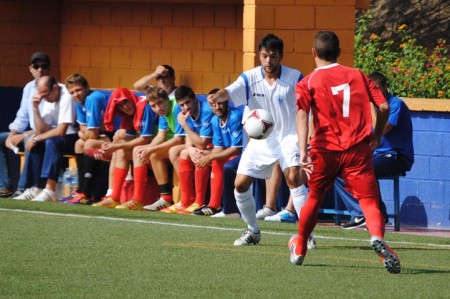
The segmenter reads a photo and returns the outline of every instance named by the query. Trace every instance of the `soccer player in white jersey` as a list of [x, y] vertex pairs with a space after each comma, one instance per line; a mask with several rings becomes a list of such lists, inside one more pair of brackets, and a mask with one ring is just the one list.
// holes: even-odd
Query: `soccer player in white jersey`
[[261, 65], [240, 75], [234, 83], [212, 95], [207, 96], [210, 103], [222, 102], [230, 98], [236, 106], [246, 104], [250, 110], [260, 108], [270, 112], [274, 120], [274, 128], [271, 134], [264, 140], [251, 139], [243, 153], [239, 165], [235, 182], [235, 191], [236, 202], [242, 218], [248, 226], [240, 238], [234, 242], [234, 246], [240, 246], [259, 243], [261, 236], [259, 227], [257, 223], [255, 202], [250, 187], [255, 178], [266, 178], [270, 177], [274, 163], [279, 162], [294, 200], [294, 204], [297, 214], [306, 199], [307, 191], [305, 185], [305, 175], [300, 172], [298, 142], [295, 124], [296, 120], [295, 91], [295, 86], [303, 77], [300, 71], [286, 67], [280, 63], [283, 57], [283, 40], [272, 34], [268, 34], [261, 41], [258, 48]]

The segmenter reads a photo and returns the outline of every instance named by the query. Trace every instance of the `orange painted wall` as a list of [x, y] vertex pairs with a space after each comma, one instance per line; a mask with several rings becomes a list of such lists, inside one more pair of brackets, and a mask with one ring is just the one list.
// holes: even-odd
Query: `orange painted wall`
[[339, 62], [345, 65], [353, 66], [353, 53], [355, 18], [355, 8], [362, 5], [360, 1], [350, 0], [281, 0], [277, 1], [265, 0], [245, 0], [243, 29], [245, 38], [243, 47], [244, 53], [244, 68], [246, 69], [259, 63], [255, 50], [258, 42], [269, 30], [284, 39], [285, 51], [283, 63], [300, 70], [306, 74], [315, 68], [311, 53], [313, 39], [318, 30], [333, 30], [338, 34], [341, 43], [342, 53]]
[[213, 1], [176, 1], [114, 1], [0, 0], [0, 86], [22, 86], [31, 79], [27, 67], [30, 55], [36, 51], [44, 51], [50, 54], [52, 62], [52, 73], [61, 80], [71, 73], [80, 72], [87, 77], [92, 87], [101, 88], [131, 87], [134, 81], [154, 70], [158, 64], [170, 64], [176, 69], [177, 85], [183, 84], [190, 85], [197, 92], [207, 92], [214, 87], [221, 87], [231, 82], [245, 69], [258, 63], [254, 53], [257, 42], [265, 33], [273, 32], [285, 40], [285, 64], [297, 68], [306, 73], [313, 69], [313, 62], [310, 51], [313, 36], [318, 29], [331, 29], [337, 31], [341, 38], [343, 53], [341, 63], [352, 66], [354, 17], [356, 0], [334, 0], [245, 0], [241, 2], [235, 0]]
[[37, 51], [46, 51], [51, 57], [53, 74], [59, 78], [59, 57], [60, 29], [60, 3], [55, 1], [17, 1], [11, 0], [7, 1], [1, 0], [0, 3], [0, 87], [9, 86], [22, 87], [32, 78], [28, 70], [29, 61], [31, 54]]

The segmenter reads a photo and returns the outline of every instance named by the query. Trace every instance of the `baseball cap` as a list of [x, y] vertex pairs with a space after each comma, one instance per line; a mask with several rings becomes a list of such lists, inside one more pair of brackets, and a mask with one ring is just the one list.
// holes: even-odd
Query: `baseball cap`
[[50, 60], [48, 54], [41, 52], [37, 52], [33, 54], [32, 55], [30, 61], [31, 64], [35, 63], [38, 60], [48, 64], [49, 66], [50, 64]]

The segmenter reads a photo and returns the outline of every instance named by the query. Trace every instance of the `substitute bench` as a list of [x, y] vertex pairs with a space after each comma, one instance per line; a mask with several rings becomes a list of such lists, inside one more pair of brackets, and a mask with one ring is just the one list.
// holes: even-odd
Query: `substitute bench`
[[[388, 218], [394, 218], [394, 230], [399, 232], [400, 228], [400, 202], [399, 181], [399, 177], [407, 175], [404, 173], [397, 173], [399, 174], [394, 174], [378, 177], [378, 180], [392, 180], [393, 184], [393, 195], [394, 209], [393, 213], [387, 213]], [[345, 207], [340, 199], [340, 198], [336, 191], [334, 193], [334, 209], [328, 208], [324, 209], [320, 209], [319, 212], [323, 214], [331, 214], [335, 215], [335, 224], [340, 226], [341, 222], [341, 216], [348, 216], [350, 215], [349, 211], [345, 210]]]

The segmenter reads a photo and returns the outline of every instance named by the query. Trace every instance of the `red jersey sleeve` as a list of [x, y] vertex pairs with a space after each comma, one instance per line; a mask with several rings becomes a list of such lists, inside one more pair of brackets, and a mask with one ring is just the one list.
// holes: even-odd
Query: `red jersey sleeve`
[[311, 100], [312, 100], [312, 97], [309, 92], [307, 84], [307, 77], [304, 78], [304, 79], [297, 83], [295, 87], [296, 101], [297, 111], [301, 109], [307, 112], [309, 112]]

